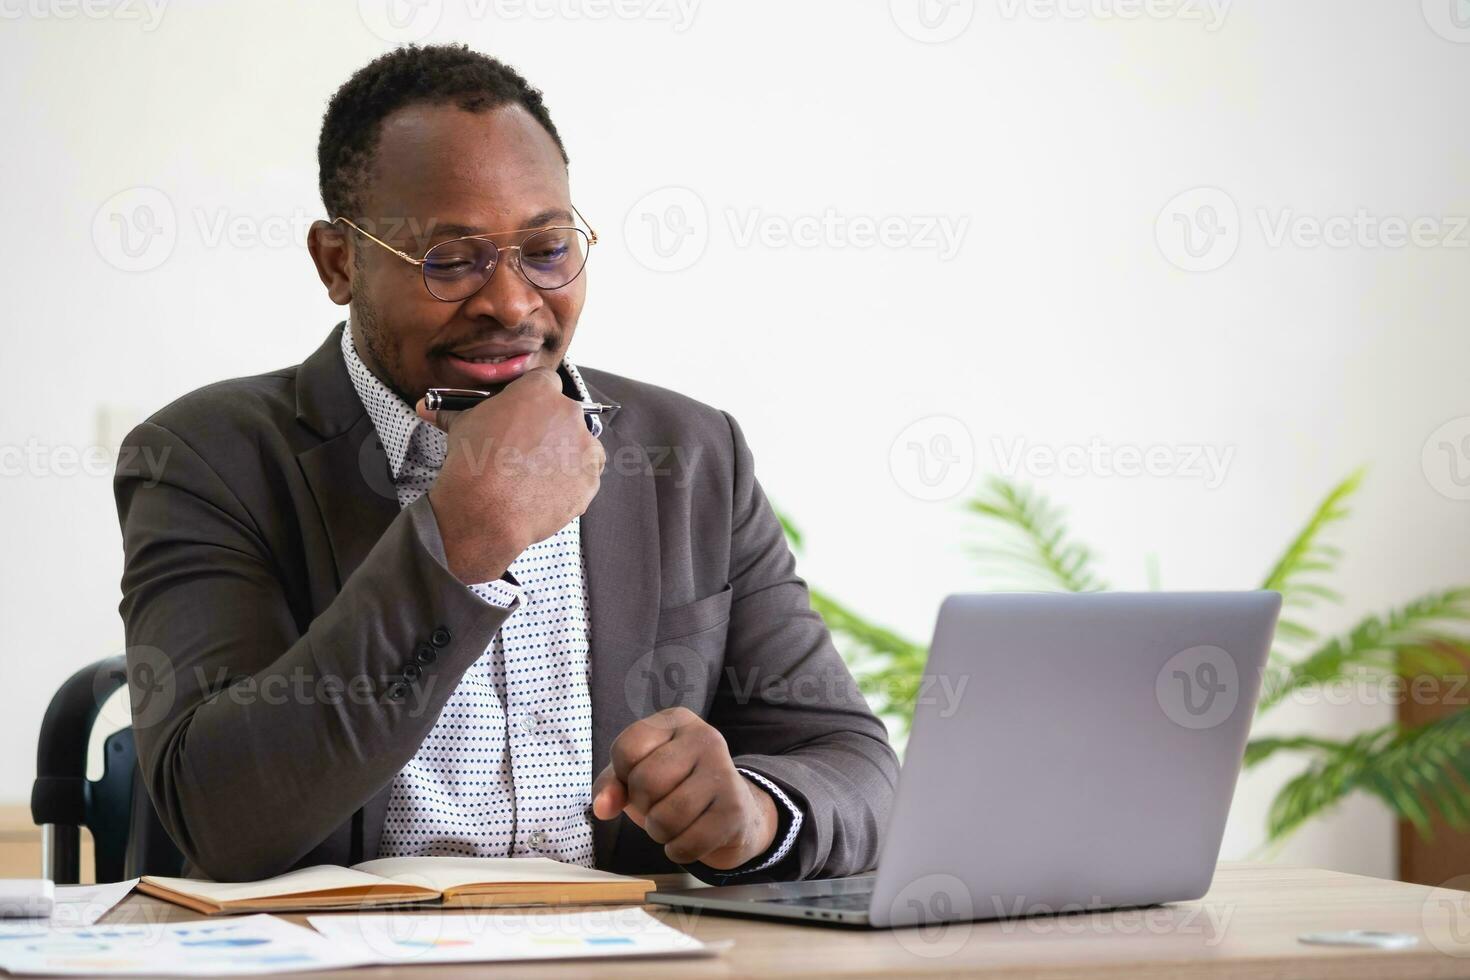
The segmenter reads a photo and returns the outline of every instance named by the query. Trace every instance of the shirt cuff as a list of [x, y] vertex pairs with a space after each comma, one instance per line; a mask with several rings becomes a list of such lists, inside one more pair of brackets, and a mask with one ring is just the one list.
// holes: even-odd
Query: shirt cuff
[[[775, 783], [756, 772], [737, 767], [737, 771], [747, 778], [757, 783], [769, 793], [779, 808], [784, 808], [789, 818], [784, 835], [779, 837], [764, 860], [757, 858], [754, 866], [743, 867], [732, 872], [732, 875], [752, 873], [764, 870], [779, 862], [787, 856], [796, 841], [805, 815]], [[778, 835], [782, 825], [788, 821], [778, 820]]]
[[503, 579], [498, 579], [487, 582], [470, 584], [467, 588], [478, 597], [488, 603], [502, 609], [513, 609], [519, 606], [523, 598], [522, 587], [517, 583]]

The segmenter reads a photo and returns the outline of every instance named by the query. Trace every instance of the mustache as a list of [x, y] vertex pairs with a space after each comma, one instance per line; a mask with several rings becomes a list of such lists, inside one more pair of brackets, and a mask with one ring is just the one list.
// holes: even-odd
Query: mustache
[[553, 326], [543, 331], [537, 328], [535, 324], [527, 322], [508, 330], [504, 328], [492, 328], [436, 346], [434, 353], [443, 354], [453, 350], [484, 342], [505, 342], [513, 340], [539, 339], [544, 348], [554, 351], [562, 350], [565, 342], [565, 332]]

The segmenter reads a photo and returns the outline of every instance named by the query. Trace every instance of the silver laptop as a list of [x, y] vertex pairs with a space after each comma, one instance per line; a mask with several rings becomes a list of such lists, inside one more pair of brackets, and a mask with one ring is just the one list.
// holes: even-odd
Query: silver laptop
[[952, 595], [941, 606], [896, 797], [875, 873], [843, 879], [715, 887], [652, 893], [647, 900], [676, 907], [822, 923], [886, 927], [1149, 905], [1200, 898], [1211, 882], [1281, 600], [1275, 592], [1008, 594]]

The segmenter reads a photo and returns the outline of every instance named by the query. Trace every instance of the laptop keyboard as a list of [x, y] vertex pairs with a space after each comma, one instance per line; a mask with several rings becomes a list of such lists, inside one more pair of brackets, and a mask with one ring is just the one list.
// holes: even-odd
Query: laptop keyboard
[[779, 904], [840, 910], [867, 911], [871, 905], [872, 892], [858, 892], [835, 895], [784, 898], [767, 900], [772, 904]]

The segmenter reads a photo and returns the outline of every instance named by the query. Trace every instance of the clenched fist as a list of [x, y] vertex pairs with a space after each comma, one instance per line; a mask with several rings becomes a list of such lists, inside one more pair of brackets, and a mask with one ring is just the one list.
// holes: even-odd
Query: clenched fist
[[720, 871], [735, 868], [771, 848], [778, 822], [775, 802], [767, 792], [737, 771], [722, 735], [699, 716], [683, 707], [674, 707], [629, 725], [612, 743], [611, 762], [593, 783], [593, 814], [604, 821], [624, 812], [654, 840], [677, 865], [698, 861]]
[[585, 510], [597, 492], [606, 458], [600, 442], [588, 431], [579, 403], [563, 394], [560, 378], [551, 368], [538, 368], [528, 371], [491, 398], [464, 412], [428, 411], [420, 399], [417, 415], [448, 432], [448, 449], [444, 465], [428, 495], [441, 535], [450, 572], [467, 584], [497, 579], [528, 546], [550, 537]]

